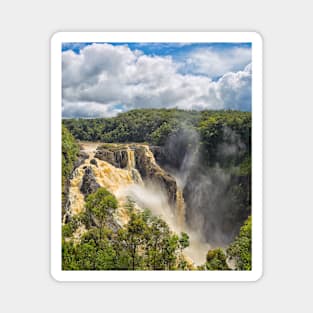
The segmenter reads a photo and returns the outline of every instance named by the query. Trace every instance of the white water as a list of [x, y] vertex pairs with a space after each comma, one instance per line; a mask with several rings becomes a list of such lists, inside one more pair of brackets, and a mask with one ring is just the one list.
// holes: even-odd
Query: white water
[[[127, 168], [123, 169], [115, 167], [107, 162], [100, 160], [96, 157], [97, 165], [89, 163], [94, 157], [96, 150], [100, 143], [84, 142], [81, 145], [83, 151], [88, 154], [88, 158], [75, 171], [73, 178], [70, 182], [69, 194], [70, 204], [70, 212], [75, 215], [83, 211], [85, 203], [84, 196], [80, 191], [85, 166], [90, 166], [97, 182], [100, 186], [104, 187], [116, 196], [119, 204], [115, 218], [120, 225], [123, 225], [129, 221], [128, 213], [125, 206], [129, 197], [135, 202], [135, 206], [137, 210], [149, 208], [154, 215], [162, 217], [168, 224], [173, 231], [177, 233], [184, 232], [188, 233], [190, 240], [190, 246], [185, 250], [185, 254], [196, 264], [204, 264], [206, 253], [210, 248], [209, 244], [203, 241], [200, 234], [191, 231], [186, 227], [185, 218], [185, 205], [182, 190], [177, 179], [177, 204], [175, 208], [170, 206], [167, 197], [164, 192], [159, 186], [148, 182], [143, 182], [139, 172], [136, 168], [136, 164], [134, 152], [130, 147], [127, 148], [128, 160]], [[146, 156], [153, 163], [157, 166], [154, 156], [147, 145], [139, 145], [144, 148]]]

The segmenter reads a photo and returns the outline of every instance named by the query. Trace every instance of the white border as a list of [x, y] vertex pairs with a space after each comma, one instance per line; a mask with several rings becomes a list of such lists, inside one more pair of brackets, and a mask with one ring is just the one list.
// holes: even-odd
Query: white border
[[[262, 175], [263, 168], [262, 163], [262, 60], [262, 38], [257, 32], [57, 32], [51, 37], [51, 171], [51, 249], [51, 276], [58, 281], [255, 281], [261, 278], [263, 272], [262, 261]], [[252, 48], [252, 170], [252, 271], [246, 271], [62, 271], [61, 260], [61, 129], [62, 73], [61, 60], [62, 56], [61, 47], [62, 42], [252, 42]]]

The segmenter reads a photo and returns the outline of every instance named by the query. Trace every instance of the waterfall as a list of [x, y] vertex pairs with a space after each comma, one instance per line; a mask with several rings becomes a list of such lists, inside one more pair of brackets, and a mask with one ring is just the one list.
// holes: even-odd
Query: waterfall
[[176, 218], [178, 226], [182, 229], [186, 228], [185, 227], [185, 204], [183, 196], [183, 192], [181, 188], [177, 183], [176, 201]]
[[85, 201], [84, 196], [80, 190], [84, 173], [87, 166], [92, 168], [92, 171], [96, 181], [100, 186], [105, 188], [117, 197], [119, 207], [116, 213], [116, 221], [122, 225], [128, 222], [128, 214], [125, 209], [125, 205], [127, 201], [127, 197], [118, 191], [128, 186], [142, 182], [140, 175], [132, 166], [135, 162], [134, 151], [129, 150], [129, 155], [134, 157], [128, 162], [129, 166], [125, 169], [118, 168], [105, 161], [96, 158], [96, 164], [90, 161], [94, 159], [95, 152], [100, 143], [86, 142], [81, 143], [82, 151], [86, 153], [89, 157], [73, 172], [73, 177], [70, 181], [69, 192], [69, 202], [70, 200], [69, 208], [70, 214], [75, 215], [83, 211], [85, 206]]
[[136, 168], [135, 153], [135, 151], [129, 147], [127, 147], [127, 168], [131, 173], [133, 180], [137, 183], [141, 185], [143, 185], [143, 182], [140, 174]]
[[203, 243], [200, 237], [189, 229], [185, 220], [185, 204], [183, 196], [183, 189], [179, 179], [175, 176], [176, 186], [176, 203], [170, 204], [167, 195], [158, 183], [149, 182], [149, 180], [144, 181], [136, 167], [136, 157], [135, 153], [137, 148], [144, 149], [144, 154], [146, 159], [157, 168], [165, 175], [168, 175], [156, 162], [153, 154], [148, 145], [139, 144], [123, 145], [122, 149], [126, 148], [127, 152], [127, 164], [125, 168], [120, 168], [98, 158], [95, 158], [95, 154], [100, 143], [88, 142], [81, 142], [82, 151], [86, 153], [88, 157], [73, 173], [69, 188], [69, 214], [74, 215], [78, 214], [85, 209], [85, 201], [84, 196], [80, 190], [84, 174], [87, 167], [91, 169], [97, 183], [115, 195], [119, 205], [115, 215], [116, 222], [122, 226], [128, 222], [130, 216], [125, 206], [130, 196], [135, 202], [135, 209], [140, 210], [148, 207], [154, 215], [162, 217], [168, 224], [172, 230], [178, 233], [184, 231], [190, 235], [190, 247], [186, 249], [186, 253], [191, 259], [199, 264], [205, 260], [202, 259], [209, 247], [207, 243]]
[[127, 164], [127, 168], [130, 170], [136, 167], [135, 158], [134, 150], [129, 148], [128, 146], [127, 149], [127, 158], [128, 156]]

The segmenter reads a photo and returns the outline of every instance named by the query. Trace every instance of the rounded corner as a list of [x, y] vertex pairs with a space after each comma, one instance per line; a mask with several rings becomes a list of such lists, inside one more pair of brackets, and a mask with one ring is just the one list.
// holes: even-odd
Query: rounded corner
[[257, 31], [255, 31], [251, 32], [251, 33], [253, 37], [253, 41], [257, 42], [261, 45], [263, 45], [264, 39], [264, 38], [261, 32]]
[[52, 45], [55, 42], [59, 42], [63, 33], [64, 32], [58, 31], [53, 32], [50, 36], [50, 41]]
[[258, 282], [262, 280], [264, 276], [264, 272], [262, 268], [260, 270], [255, 272], [252, 277], [251, 282]]
[[49, 273], [51, 278], [56, 282], [59, 283], [63, 282], [62, 278], [61, 280], [61, 275], [58, 275], [61, 273], [52, 270], [52, 268]]

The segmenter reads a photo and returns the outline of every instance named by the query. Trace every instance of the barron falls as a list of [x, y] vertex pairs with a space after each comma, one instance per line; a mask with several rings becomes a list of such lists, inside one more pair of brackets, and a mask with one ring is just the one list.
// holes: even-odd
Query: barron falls
[[62, 269], [67, 270], [214, 270], [251, 269], [251, 113], [236, 111], [188, 111], [173, 109], [136, 109], [108, 118], [82, 119], [62, 119]]
[[[71, 174], [67, 189], [67, 196], [63, 220], [64, 224], [74, 216], [84, 211], [86, 198], [100, 187], [104, 187], [115, 196], [118, 201], [118, 206], [112, 221], [112, 226], [118, 228], [128, 223], [129, 217], [127, 206], [128, 200], [133, 202], [135, 210], [139, 212], [148, 208], [153, 215], [161, 217], [170, 227], [175, 233], [188, 232], [190, 239], [190, 245], [184, 252], [186, 258], [190, 264], [200, 264], [204, 262], [207, 251], [210, 249], [210, 245], [197, 230], [190, 228], [186, 222], [186, 206], [184, 198], [183, 189], [180, 179], [175, 173], [169, 173], [158, 164], [154, 155], [153, 151], [157, 151], [158, 147], [150, 147], [146, 144], [138, 143], [106, 143], [81, 141], [79, 157]], [[74, 235], [79, 239], [86, 229], [82, 227], [77, 229]]]

